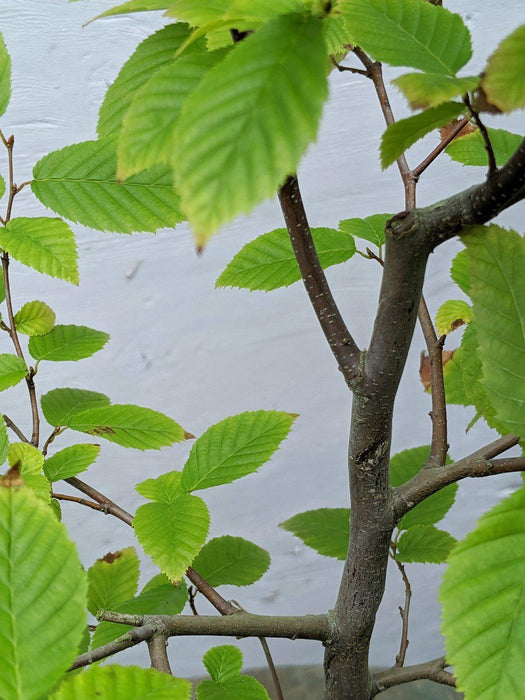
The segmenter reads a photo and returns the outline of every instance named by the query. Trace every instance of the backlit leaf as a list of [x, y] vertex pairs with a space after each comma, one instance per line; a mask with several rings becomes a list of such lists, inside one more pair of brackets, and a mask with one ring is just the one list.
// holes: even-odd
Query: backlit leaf
[[96, 406], [79, 411], [70, 416], [67, 423], [70, 428], [114, 442], [124, 447], [130, 447], [142, 450], [151, 449], [159, 449], [188, 438], [189, 434], [184, 431], [177, 423], [167, 416], [154, 410], [133, 405], [128, 405], [112, 404], [114, 405]]
[[182, 472], [178, 471], [173, 471], [153, 479], [149, 479], [137, 484], [135, 488], [138, 493], [144, 497], [158, 502], [169, 503], [177, 499], [180, 494], [181, 488], [181, 484]]
[[70, 220], [98, 230], [128, 233], [135, 231], [154, 231], [163, 227], [172, 227], [182, 219], [179, 209], [179, 199], [173, 188], [173, 174], [170, 168], [159, 166], [139, 173], [123, 182], [118, 182], [116, 144], [115, 139], [102, 139], [72, 145], [44, 156], [36, 165], [33, 172], [34, 178], [31, 184], [33, 192], [42, 203]]
[[228, 483], [254, 472], [268, 460], [287, 436], [295, 419], [296, 415], [282, 412], [261, 410], [239, 414], [228, 418], [210, 427], [194, 444], [183, 470], [182, 486], [187, 492]]
[[489, 400], [495, 411], [497, 420], [511, 432], [525, 438], [525, 278], [522, 273], [525, 268], [525, 240], [516, 232], [503, 229], [495, 224], [487, 227], [477, 227], [463, 237], [470, 263], [469, 268], [471, 283], [469, 292], [474, 310], [474, 322], [479, 349], [479, 357], [482, 367], [481, 381]]
[[206, 504], [199, 498], [182, 492], [172, 503], [153, 502], [140, 506], [137, 511], [133, 523], [136, 535], [144, 550], [168, 577], [173, 581], [180, 581], [188, 567], [206, 540], [209, 526], [209, 516]]
[[181, 196], [181, 207], [194, 229], [198, 246], [204, 245], [208, 237], [222, 225], [241, 213], [250, 211], [256, 204], [273, 195], [289, 174], [294, 172], [308, 144], [315, 139], [323, 105], [327, 96], [326, 57], [321, 20], [312, 16], [293, 14], [275, 18], [245, 39], [217, 66], [208, 73], [185, 102], [180, 117], [174, 162], [177, 174], [177, 186]]
[[466, 64], [472, 55], [470, 33], [460, 16], [452, 13], [442, 7], [418, 0], [350, 0], [339, 5], [352, 43], [357, 44], [374, 58], [394, 66], [410, 66], [427, 72], [453, 75]]
[[411, 73], [400, 76], [392, 81], [401, 91], [408, 101], [412, 109], [423, 109], [437, 105], [462, 95], [475, 89], [479, 83], [479, 77], [475, 76], [462, 78], [436, 73]]
[[86, 578], [79, 561], [74, 544], [70, 541], [64, 525], [58, 522], [51, 509], [26, 488], [8, 487], [9, 476], [0, 481], [0, 654], [2, 671], [0, 675], [0, 696], [6, 700], [37, 700], [47, 694], [62, 677], [76, 656], [86, 623]]
[[27, 375], [28, 371], [24, 361], [16, 355], [9, 354], [0, 354], [0, 391], [2, 391], [17, 384]]
[[446, 561], [456, 541], [448, 532], [440, 530], [432, 525], [417, 525], [404, 532], [398, 542], [398, 550], [396, 555], [396, 559], [401, 562], [408, 563], [414, 562], [421, 563], [442, 563]]
[[2, 36], [0, 34], [0, 116], [6, 111], [11, 95], [11, 60]]
[[380, 147], [381, 161], [383, 169], [390, 165], [411, 146], [429, 133], [447, 123], [464, 112], [466, 108], [463, 104], [455, 102], [446, 102], [434, 107], [430, 108], [420, 113], [398, 121], [390, 125], [383, 134]]
[[522, 24], [501, 42], [496, 50], [489, 59], [482, 80], [482, 86], [489, 101], [503, 111], [507, 112], [525, 107], [525, 24]]
[[350, 510], [346, 508], [321, 508], [300, 513], [280, 524], [282, 528], [290, 532], [303, 541], [305, 545], [309, 546], [322, 555], [345, 560], [348, 548], [350, 524]]
[[224, 52], [220, 51], [210, 53], [194, 44], [183, 55], [155, 72], [152, 77], [137, 93], [124, 119], [118, 143], [118, 176], [122, 179], [160, 163], [168, 164], [172, 161], [176, 131], [176, 124], [184, 101], [195, 88], [206, 73], [224, 57]]
[[104, 406], [110, 404], [110, 399], [102, 393], [86, 390], [74, 388], [61, 388], [51, 390], [41, 397], [41, 405], [44, 416], [49, 423], [54, 426], [62, 425], [67, 426], [72, 415], [73, 415], [84, 409], [96, 406]]
[[344, 232], [368, 241], [380, 247], [385, 244], [385, 228], [387, 221], [393, 217], [393, 214], [376, 214], [363, 219], [359, 218], [352, 218], [343, 220], [339, 222], [339, 229]]
[[153, 10], [160, 10], [167, 9], [170, 3], [170, 0], [129, 0], [129, 1], [115, 7], [109, 9], [95, 17], [92, 21], [103, 18], [104, 17]]
[[121, 128], [124, 117], [138, 91], [154, 74], [158, 69], [172, 61], [177, 50], [190, 34], [190, 29], [186, 24], [176, 23], [163, 28], [146, 38], [137, 48], [126, 62], [113, 83], [107, 91], [100, 110], [97, 130], [99, 138], [116, 137]]
[[464, 692], [466, 700], [500, 700], [520, 700], [525, 682], [525, 667], [522, 662], [525, 626], [525, 489], [523, 487], [481, 517], [473, 531], [455, 547], [449, 559], [440, 592], [443, 609], [443, 632], [446, 639], [447, 659], [454, 667], [458, 690]]
[[[448, 156], [453, 160], [461, 163], [465, 165], [476, 166], [488, 166], [488, 155], [486, 150], [484, 141], [480, 132], [476, 131], [454, 139], [445, 150]], [[488, 128], [487, 130], [496, 161], [497, 166], [503, 166], [509, 159], [520, 145], [525, 137], [521, 135], [512, 133], [503, 129], [498, 129]]]
[[35, 300], [24, 304], [20, 310], [15, 314], [14, 318], [17, 331], [30, 336], [47, 334], [53, 328], [56, 316], [54, 311], [44, 302]]
[[41, 217], [33, 218], [19, 217], [8, 222], [5, 227], [0, 228], [0, 246], [18, 261], [42, 273], [71, 282], [75, 285], [79, 282], [76, 244], [73, 233], [68, 225], [60, 219]]
[[2, 465], [6, 460], [9, 447], [9, 443], [6, 425], [4, 419], [2, 415], [0, 415], [0, 465]]
[[227, 585], [245, 586], [250, 585], [261, 578], [268, 568], [270, 563], [270, 557], [267, 551], [259, 547], [253, 543], [240, 537], [223, 536], [212, 539], [205, 544], [195, 559], [192, 565], [211, 586]]
[[208, 650], [202, 659], [212, 679], [203, 681], [197, 686], [197, 700], [228, 700], [233, 697], [237, 700], [270, 700], [267, 691], [255, 678], [239, 674], [242, 664], [242, 654], [238, 648], [231, 645], [222, 645]]
[[97, 560], [87, 571], [88, 585], [88, 595], [87, 602], [88, 610], [95, 616], [99, 610], [116, 610], [116, 606], [134, 596], [137, 590], [139, 574], [139, 559], [133, 546], [116, 552], [107, 554], [102, 558]]
[[472, 319], [472, 308], [464, 300], [448, 300], [441, 305], [436, 314], [435, 320], [436, 328], [438, 335], [449, 334], [464, 324], [469, 323]]
[[232, 645], [222, 645], [209, 649], [204, 655], [203, 662], [212, 679], [219, 682], [239, 675], [241, 671], [243, 663], [243, 655], [239, 648]]
[[[216, 283], [217, 287], [234, 287], [268, 291], [289, 285], [301, 279], [301, 275], [287, 230], [280, 228], [260, 236], [243, 247], [236, 255], [221, 274]], [[311, 233], [323, 268], [347, 261], [355, 252], [355, 243], [353, 237], [343, 232], [328, 228], [314, 228]]]
[[109, 338], [108, 334], [84, 326], [68, 325], [56, 325], [52, 330], [44, 335], [34, 336], [30, 338], [28, 345], [29, 352], [33, 358], [39, 361], [74, 361], [89, 357], [103, 348]]
[[82, 673], [68, 677], [53, 694], [49, 696], [49, 700], [90, 700], [95, 697], [99, 700], [142, 700], [155, 698], [168, 700], [190, 700], [191, 686], [190, 682], [153, 669], [147, 669], [131, 666], [109, 666], [93, 666]]
[[470, 287], [469, 258], [466, 250], [461, 250], [453, 259], [450, 271], [451, 278], [460, 288], [464, 293], [468, 295]]
[[45, 461], [44, 471], [48, 479], [53, 482], [72, 477], [84, 471], [94, 462], [98, 455], [100, 450], [100, 446], [95, 444], [79, 444], [67, 447], [55, 453]]

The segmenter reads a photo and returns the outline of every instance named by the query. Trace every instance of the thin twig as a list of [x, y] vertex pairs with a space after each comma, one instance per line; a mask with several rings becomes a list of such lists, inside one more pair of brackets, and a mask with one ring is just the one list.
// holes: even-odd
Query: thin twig
[[332, 55], [331, 57], [331, 61], [333, 65], [337, 68], [339, 72], [349, 72], [367, 77], [370, 77], [368, 71], [361, 69], [343, 65], [338, 62]]
[[280, 681], [269, 647], [267, 640], [263, 637], [258, 637], [261, 644], [272, 679], [276, 693], [277, 700], [284, 700], [284, 697]]
[[22, 442], [29, 442], [29, 441], [15, 423], [5, 414], [3, 414], [3, 418], [6, 425], [8, 427], [13, 431]]
[[405, 661], [407, 650], [409, 645], [408, 632], [410, 605], [412, 594], [410, 583], [404, 566], [401, 562], [396, 559], [397, 543], [392, 541], [391, 546], [392, 551], [391, 555], [401, 574], [405, 589], [405, 603], [403, 607], [399, 605], [399, 610], [402, 621], [402, 632], [399, 651], [396, 657], [395, 667], [403, 667]]
[[425, 340], [429, 357], [431, 381], [431, 394], [432, 408], [431, 412], [432, 432], [430, 452], [427, 461], [427, 466], [444, 466], [448, 449], [447, 424], [447, 411], [443, 371], [442, 350], [445, 336], [438, 338], [423, 295], [419, 303], [418, 317]]
[[466, 117], [461, 120], [458, 123], [445, 138], [440, 141], [439, 145], [434, 148], [428, 156], [421, 161], [421, 163], [412, 170], [412, 176], [418, 180], [421, 175], [447, 147], [460, 133], [470, 121], [470, 117]]
[[47, 452], [50, 445], [55, 439], [65, 428], [60, 426], [56, 426], [51, 433], [45, 442], [42, 449], [42, 453], [45, 457], [47, 454]]
[[188, 589], [188, 601], [193, 614], [198, 615], [199, 614], [196, 608], [195, 601], [196, 596], [198, 592], [193, 586], [189, 586]]
[[172, 674], [167, 653], [167, 637], [163, 634], [156, 634], [147, 641], [149, 654], [151, 663], [151, 667], [161, 672], [171, 675]]
[[58, 500], [72, 502], [89, 507], [90, 508], [102, 512], [107, 512], [104, 507], [104, 506], [96, 502], [70, 495], [52, 492], [51, 497]]
[[488, 157], [488, 165], [487, 178], [491, 177], [497, 170], [497, 165], [494, 152], [487, 129], [481, 119], [478, 112], [474, 108], [471, 103], [468, 93], [464, 96], [463, 100], [476, 124], [482, 136]]
[[[9, 276], [9, 255], [5, 250], [2, 255], [2, 265], [4, 281], [6, 306], [8, 314], [9, 324], [9, 333], [17, 354], [24, 362], [27, 366], [19, 340], [13, 313], [12, 299]], [[9, 196], [5, 218], [1, 221], [5, 225], [10, 221], [14, 199], [20, 190], [14, 182], [14, 165], [13, 160], [14, 136], [12, 135], [7, 138], [0, 131], [0, 137], [6, 148], [8, 153], [9, 187]], [[34, 381], [34, 369], [30, 367], [25, 379], [29, 394], [32, 417], [32, 433], [31, 444], [38, 448], [39, 438], [39, 423], [40, 423], [38, 406]]]

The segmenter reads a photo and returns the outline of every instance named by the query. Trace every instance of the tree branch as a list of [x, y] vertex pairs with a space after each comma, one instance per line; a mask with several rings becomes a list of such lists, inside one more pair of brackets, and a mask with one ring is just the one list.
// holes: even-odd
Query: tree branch
[[296, 176], [290, 176], [279, 191], [279, 199], [292, 245], [306, 290], [321, 327], [348, 386], [352, 388], [359, 372], [360, 360], [360, 351], [349, 332], [333, 297], [320, 262], [312, 237]]
[[158, 631], [156, 624], [148, 623], [144, 625], [130, 630], [114, 641], [82, 654], [77, 657], [69, 669], [71, 671], [91, 664], [113, 655], [125, 649], [135, 646], [144, 641], [151, 639]]
[[525, 198], [525, 138], [507, 163], [483, 183], [471, 187], [446, 199], [424, 208], [402, 212], [389, 221], [386, 228], [396, 239], [411, 238], [414, 248], [421, 246], [427, 247], [431, 250], [458, 234], [466, 226], [484, 224], [508, 207]]
[[448, 449], [447, 426], [447, 411], [443, 373], [442, 350], [445, 337], [438, 338], [423, 295], [419, 303], [418, 317], [425, 340], [429, 357], [431, 381], [431, 392], [432, 410], [430, 414], [432, 423], [432, 432], [430, 452], [427, 462], [427, 466], [444, 466]]
[[131, 625], [141, 628], [147, 625], [154, 625], [158, 629], [162, 629], [167, 636], [201, 636], [206, 635], [243, 637], [268, 637], [325, 641], [332, 635], [329, 615], [282, 616], [271, 616], [257, 615], [241, 611], [226, 616], [180, 615], [134, 615], [103, 611], [97, 616], [102, 620], [119, 624]]
[[161, 672], [171, 675], [172, 674], [167, 653], [167, 639], [165, 635], [160, 633], [153, 636], [147, 641], [151, 664], [151, 667]]
[[389, 688], [417, 680], [428, 680], [453, 687], [457, 686], [454, 676], [450, 673], [443, 670], [449, 665], [444, 657], [420, 664], [406, 667], [395, 667], [379, 673], [373, 678], [372, 698]]
[[499, 474], [525, 471], [525, 457], [493, 459], [492, 454], [497, 450], [496, 454], [500, 454], [520, 442], [517, 436], [509, 435], [453, 464], [442, 467], [426, 467], [408, 481], [394, 490], [394, 510], [396, 521], [415, 506], [434, 493], [448, 485], [465, 478], [473, 478], [484, 477]]

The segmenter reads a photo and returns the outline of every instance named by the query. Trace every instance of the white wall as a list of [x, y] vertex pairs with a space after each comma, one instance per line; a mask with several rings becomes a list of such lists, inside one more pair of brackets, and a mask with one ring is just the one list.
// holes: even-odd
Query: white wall
[[[277, 203], [268, 201], [247, 218], [237, 220], [212, 241], [201, 258], [196, 257], [187, 225], [153, 235], [118, 236], [75, 227], [79, 239], [81, 284], [78, 289], [12, 264], [12, 281], [16, 308], [29, 299], [42, 298], [56, 310], [58, 322], [84, 324], [111, 333], [111, 343], [93, 358], [78, 363], [43, 364], [37, 378], [39, 394], [57, 386], [75, 386], [103, 391], [115, 402], [135, 403], [164, 411], [196, 435], [228, 415], [256, 408], [275, 408], [300, 413], [292, 434], [277, 455], [258, 473], [231, 485], [203, 493], [212, 515], [211, 534], [243, 535], [270, 549], [272, 569], [250, 589], [223, 591], [252, 612], [276, 614], [325, 612], [335, 601], [341, 564], [318, 556], [276, 525], [296, 513], [319, 506], [347, 506], [346, 456], [350, 399], [300, 284], [270, 294], [214, 289], [214, 281], [239, 247], [259, 234], [283, 225]], [[0, 26], [14, 63], [13, 101], [0, 122], [3, 132], [16, 134], [16, 179], [30, 180], [32, 166], [45, 152], [95, 137], [96, 115], [105, 91], [136, 44], [163, 23], [159, 12], [106, 19], [83, 28], [85, 21], [117, 2], [97, 0], [69, 4], [66, 0], [0, 0]], [[332, 75], [332, 90], [317, 144], [310, 148], [299, 173], [312, 225], [336, 226], [340, 218], [403, 210], [403, 190], [394, 166], [382, 174], [378, 162], [378, 141], [384, 125], [370, 84], [360, 77], [346, 73]], [[107, 444], [85, 479], [132, 512], [142, 502], [133, 487], [136, 482], [182, 466], [191, 444], [144, 454]], [[357, 256], [347, 264], [327, 271], [334, 293], [359, 345], [367, 346], [381, 270]], [[525, 18], [523, 0], [492, 3], [475, 0], [451, 0], [446, 6], [463, 14], [473, 33], [475, 54], [465, 73], [479, 72], [498, 42]], [[408, 662], [415, 663], [441, 654], [437, 597], [440, 567], [413, 565], [407, 568], [414, 590]], [[417, 331], [396, 406], [394, 451], [429, 442], [429, 401], [419, 385], [418, 366], [423, 339]], [[75, 535], [84, 565], [133, 541], [131, 530], [118, 521], [65, 503], [64, 518]], [[471, 529], [477, 517], [520, 482], [513, 475], [463, 484], [445, 526], [457, 537]], [[393, 661], [401, 629], [397, 607], [402, 601], [402, 586], [392, 569], [373, 644], [373, 663], [388, 665]], [[418, 193], [420, 205], [431, 203], [484, 178], [482, 169], [465, 169], [442, 158], [423, 178]], [[432, 313], [446, 299], [459, 296], [446, 275], [450, 261], [460, 244], [453, 243], [439, 249], [430, 262], [425, 291]], [[451, 455], [458, 458], [493, 436], [480, 422], [465, 436], [471, 410], [450, 409]], [[201, 673], [200, 656], [208, 640], [183, 638], [169, 643], [175, 674]], [[316, 643], [276, 641], [270, 643], [280, 664], [321, 661], [322, 649]], [[30, 414], [23, 385], [3, 393], [0, 408], [27, 429]], [[41, 215], [43, 208], [26, 189], [16, 200], [15, 215]], [[489, 123], [524, 132], [523, 111], [508, 118], [492, 118]], [[437, 142], [434, 134], [410, 151], [410, 164], [415, 165]], [[522, 203], [500, 218], [502, 224], [521, 226], [525, 209]], [[247, 665], [264, 664], [258, 643], [245, 642]], [[398, 118], [409, 114], [403, 99], [391, 88], [392, 103]], [[143, 652], [134, 649], [125, 656], [128, 662], [144, 662]], [[145, 582], [156, 570], [145, 558], [141, 575]], [[0, 172], [6, 173], [5, 156], [1, 155]], [[0, 352], [11, 351], [5, 337]]]

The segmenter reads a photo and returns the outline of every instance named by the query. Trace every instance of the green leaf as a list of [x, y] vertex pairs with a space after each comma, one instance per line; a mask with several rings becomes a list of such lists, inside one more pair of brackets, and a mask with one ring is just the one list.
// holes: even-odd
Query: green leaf
[[136, 535], [144, 550], [168, 577], [173, 581], [179, 581], [206, 540], [209, 526], [209, 516], [206, 504], [199, 498], [182, 492], [172, 503], [148, 503], [138, 508], [133, 523]]
[[169, 503], [173, 502], [180, 495], [181, 489], [181, 484], [182, 472], [178, 471], [173, 471], [153, 479], [149, 479], [137, 484], [135, 488], [138, 493], [144, 497], [158, 502]]
[[20, 310], [14, 316], [15, 325], [18, 332], [31, 336], [36, 335], [42, 335], [48, 333], [54, 326], [56, 316], [54, 311], [44, 302], [35, 300], [24, 304]]
[[0, 654], [2, 669], [0, 676], [0, 696], [6, 700], [36, 700], [44, 696], [61, 678], [75, 658], [86, 624], [86, 578], [79, 561], [74, 544], [69, 539], [65, 526], [58, 522], [51, 509], [26, 488], [9, 487], [10, 475], [0, 481]]
[[211, 586], [227, 585], [245, 586], [250, 585], [261, 578], [270, 565], [270, 557], [267, 551], [259, 547], [253, 543], [240, 537], [223, 536], [212, 539], [205, 544], [195, 559], [192, 565]]
[[94, 666], [80, 674], [67, 678], [61, 685], [56, 692], [49, 696], [50, 700], [90, 700], [95, 697], [99, 700], [141, 700], [157, 698], [162, 698], [172, 700], [189, 700], [191, 692], [191, 685], [189, 681], [177, 678], [153, 669], [144, 669], [132, 666], [110, 666]]
[[202, 659], [212, 679], [203, 681], [197, 686], [197, 700], [228, 700], [233, 697], [237, 700], [270, 700], [267, 692], [263, 686], [254, 678], [250, 676], [239, 675], [242, 664], [242, 653], [238, 648], [231, 645], [222, 645], [208, 650]]
[[236, 18], [243, 17], [243, 27], [254, 27], [267, 22], [280, 15], [304, 12], [304, 11], [310, 9], [313, 0], [261, 0], [255, 3], [251, 0], [234, 0], [230, 5], [228, 14], [232, 17]]
[[[483, 138], [478, 129], [476, 131], [454, 139], [445, 150], [448, 156], [453, 160], [461, 163], [465, 165], [476, 166], [488, 166], [488, 156]], [[501, 129], [488, 128], [487, 130], [496, 160], [497, 166], [503, 166], [509, 159], [520, 145], [524, 138], [524, 136]]]
[[6, 190], [6, 183], [4, 177], [0, 175], [0, 197], [1, 199], [4, 195]]
[[[402, 519], [398, 525], [399, 529], [404, 530], [416, 526], [431, 525], [442, 520], [454, 502], [458, 484], [454, 483], [433, 494], [410, 510]], [[404, 483], [414, 476], [424, 467], [430, 451], [430, 446], [422, 446], [405, 450], [393, 456], [390, 462], [390, 478], [392, 486], [396, 487]], [[451, 463], [451, 459], [447, 456], [446, 464]]]
[[[164, 574], [159, 574], [149, 581], [138, 596], [110, 608], [118, 613], [145, 615], [157, 615], [162, 614], [176, 615], [181, 613], [188, 599], [188, 592], [184, 582], [174, 586]], [[131, 629], [130, 626], [106, 622], [101, 622], [97, 627], [92, 642], [92, 649], [97, 648], [114, 640], [121, 636]]]
[[50, 425], [56, 426], [61, 425], [67, 426], [72, 416], [82, 410], [96, 406], [105, 406], [110, 404], [110, 399], [105, 395], [101, 393], [87, 390], [72, 388], [60, 388], [49, 391], [41, 397], [41, 405], [44, 416]]
[[56, 325], [52, 330], [44, 335], [34, 336], [30, 338], [28, 345], [29, 352], [33, 358], [39, 361], [75, 361], [89, 357], [101, 350], [109, 339], [109, 334], [83, 326], [69, 325]]
[[19, 383], [27, 374], [28, 370], [23, 360], [15, 355], [5, 353], [0, 355], [0, 392]]
[[17, 467], [22, 477], [28, 474], [41, 472], [44, 465], [44, 456], [40, 450], [28, 443], [20, 442], [10, 444], [8, 450], [7, 457], [10, 467]]
[[117, 136], [121, 128], [124, 117], [138, 91], [154, 74], [158, 69], [172, 61], [177, 50], [190, 35], [190, 29], [186, 24], [176, 23], [167, 26], [148, 37], [140, 44], [124, 65], [116, 79], [107, 91], [100, 110], [97, 131], [100, 139]]
[[139, 12], [154, 10], [163, 10], [168, 8], [170, 4], [170, 0], [129, 0], [129, 1], [115, 7], [109, 9], [93, 18], [91, 22], [104, 17]]
[[396, 66], [408, 66], [429, 72], [447, 75], [453, 75], [468, 62], [472, 54], [470, 34], [461, 17], [441, 7], [417, 0], [351, 0], [340, 5], [352, 43], [357, 44], [375, 59]]
[[482, 80], [482, 87], [489, 101], [503, 111], [507, 112], [525, 107], [525, 24], [522, 24], [501, 42], [496, 50], [489, 59]]
[[103, 139], [99, 141], [89, 141], [72, 145], [44, 156], [36, 165], [33, 172], [34, 178], [31, 184], [33, 192], [43, 204], [73, 221], [98, 230], [128, 233], [135, 231], [154, 231], [163, 227], [172, 227], [182, 219], [179, 209], [179, 199], [173, 188], [173, 174], [170, 168], [158, 166], [133, 176], [124, 182], [119, 182], [116, 174], [117, 166], [116, 143], [114, 139]]
[[139, 575], [139, 559], [133, 546], [116, 552], [106, 554], [102, 559], [98, 559], [87, 571], [88, 584], [87, 608], [95, 616], [99, 610], [115, 610], [117, 605], [134, 596], [137, 590]]
[[209, 674], [213, 680], [220, 682], [238, 676], [241, 671], [243, 663], [243, 655], [239, 648], [232, 645], [223, 645], [211, 648], [204, 654], [203, 662]]
[[151, 449], [157, 449], [193, 437], [168, 416], [154, 410], [133, 405], [126, 405], [115, 404], [111, 405], [98, 405], [76, 412], [70, 416], [67, 423], [70, 428], [92, 435], [101, 437], [124, 447], [129, 447], [142, 450]]
[[404, 532], [398, 542], [398, 550], [396, 555], [396, 559], [401, 562], [408, 563], [414, 562], [419, 563], [442, 563], [446, 561], [456, 541], [448, 532], [440, 530], [432, 525], [417, 525]]
[[463, 375], [463, 355], [464, 349], [460, 347], [455, 350], [453, 357], [443, 366], [443, 374], [446, 400], [447, 404], [456, 404], [466, 406], [470, 405], [471, 401], [465, 390]]
[[44, 466], [44, 471], [48, 479], [52, 482], [54, 482], [75, 476], [84, 471], [96, 460], [100, 450], [100, 446], [95, 444], [79, 444], [64, 448], [47, 459]]
[[380, 147], [381, 163], [383, 170], [390, 165], [412, 145], [432, 131], [448, 123], [466, 110], [465, 105], [455, 102], [446, 102], [434, 107], [430, 108], [420, 113], [394, 123], [389, 126], [383, 134]]
[[276, 18], [245, 39], [217, 66], [208, 73], [185, 102], [180, 116], [174, 162], [177, 167], [177, 182], [181, 197], [181, 207], [195, 230], [198, 245], [202, 246], [217, 228], [241, 213], [247, 212], [264, 199], [272, 196], [290, 173], [294, 172], [308, 144], [315, 139], [323, 105], [327, 95], [326, 56], [321, 20], [312, 16], [293, 14]]
[[525, 268], [525, 239], [515, 232], [493, 225], [486, 227], [475, 227], [470, 234], [463, 237], [470, 263], [469, 267], [471, 282], [469, 293], [473, 304], [474, 322], [479, 348], [479, 356], [482, 366], [481, 382], [489, 400], [495, 411], [497, 420], [509, 431], [525, 438], [525, 278], [522, 273]]
[[204, 26], [226, 18], [233, 0], [171, 0], [167, 14], [170, 16], [186, 22], [193, 26]]
[[[244, 246], [228, 265], [216, 282], [216, 287], [234, 287], [268, 291], [287, 286], [301, 279], [301, 274], [292, 247], [287, 230], [280, 228], [260, 236]], [[312, 228], [312, 236], [323, 268], [344, 262], [356, 252], [354, 238], [346, 233], [328, 228]]]
[[11, 94], [11, 60], [2, 36], [0, 34], [0, 116], [4, 114], [8, 106]]
[[50, 484], [46, 477], [41, 473], [44, 462], [44, 457], [41, 451], [27, 443], [13, 443], [9, 445], [7, 456], [9, 465], [18, 469], [21, 477], [26, 485], [40, 498], [49, 504], [51, 500], [50, 494], [51, 488]]
[[460, 288], [465, 294], [469, 295], [470, 284], [469, 261], [468, 255], [466, 250], [461, 250], [454, 258], [452, 262], [450, 273], [452, 279]]
[[368, 241], [380, 247], [385, 244], [385, 228], [387, 221], [393, 217], [393, 214], [376, 214], [363, 219], [359, 218], [352, 218], [343, 220], [339, 222], [339, 226], [340, 230], [346, 233]]
[[289, 433], [296, 415], [282, 412], [262, 411], [247, 412], [230, 417], [210, 427], [194, 444], [183, 470], [182, 486], [187, 492], [228, 483], [254, 472], [269, 459]]
[[400, 76], [392, 81], [401, 91], [408, 101], [412, 109], [424, 109], [438, 105], [475, 89], [478, 85], [480, 80], [478, 76], [463, 77], [459, 78], [437, 73], [411, 73]]
[[77, 251], [74, 235], [67, 223], [57, 218], [38, 217], [34, 218], [19, 217], [8, 222], [4, 228], [0, 228], [0, 246], [21, 263], [49, 276], [59, 278], [77, 285], [79, 280], [78, 273]]
[[138, 91], [124, 119], [118, 145], [118, 178], [122, 179], [160, 163], [169, 164], [173, 158], [177, 122], [183, 102], [196, 87], [205, 74], [225, 56], [223, 50], [209, 53], [194, 43], [182, 56], [155, 72], [152, 78]]
[[6, 425], [3, 417], [0, 413], [0, 465], [4, 464], [7, 457], [9, 447], [9, 443]]
[[280, 524], [280, 526], [302, 540], [304, 544], [312, 548], [321, 555], [345, 560], [348, 548], [350, 524], [350, 510], [346, 508], [321, 508], [300, 513]]
[[525, 489], [522, 487], [482, 517], [473, 531], [454, 548], [439, 592], [443, 608], [443, 632], [446, 638], [447, 660], [453, 665], [459, 691], [464, 692], [466, 700], [481, 698], [485, 700], [520, 700], [525, 682], [525, 667], [522, 662], [525, 626]]
[[441, 305], [436, 314], [435, 320], [436, 328], [438, 335], [446, 335], [472, 320], [472, 309], [469, 304], [462, 300], [448, 300]]

